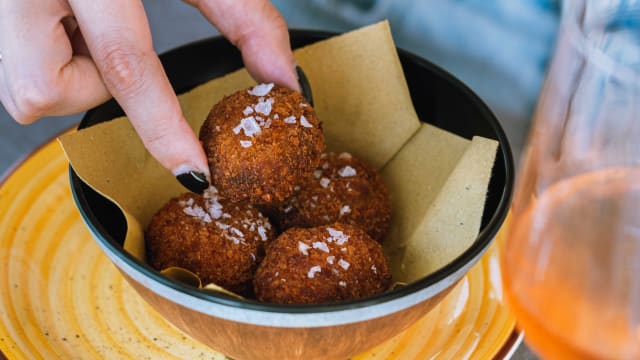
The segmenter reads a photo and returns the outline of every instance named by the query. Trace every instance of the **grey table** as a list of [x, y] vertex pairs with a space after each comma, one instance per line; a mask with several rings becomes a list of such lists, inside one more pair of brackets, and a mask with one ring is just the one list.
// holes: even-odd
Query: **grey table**
[[[177, 0], [156, 0], [144, 2], [147, 11], [154, 40], [154, 45], [157, 51], [161, 52], [182, 44], [217, 34], [214, 28], [195, 10], [183, 4]], [[30, 153], [39, 145], [80, 121], [81, 114], [56, 118], [44, 119], [32, 125], [24, 126], [15, 123], [4, 109], [0, 107], [0, 175]], [[519, 153], [522, 139], [526, 124], [520, 124], [505, 126], [507, 132], [515, 148], [515, 154]], [[525, 346], [521, 346], [512, 359], [519, 360], [537, 359]], [[291, 27], [304, 28], [306, 24], [302, 24], [293, 19], [286, 19]]]

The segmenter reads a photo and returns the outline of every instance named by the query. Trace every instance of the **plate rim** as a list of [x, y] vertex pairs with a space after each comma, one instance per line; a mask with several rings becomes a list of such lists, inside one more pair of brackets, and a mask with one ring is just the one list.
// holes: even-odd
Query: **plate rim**
[[[513, 327], [503, 344], [497, 349], [493, 359], [499, 360], [502, 359], [506, 360], [511, 359], [515, 352], [519, 349], [522, 342], [524, 333], [516, 327], [515, 322]], [[26, 156], [24, 156], [13, 170], [13, 172], [8, 177], [1, 179], [3, 180], [0, 184], [0, 188], [4, 185], [6, 181], [10, 179], [21, 167], [35, 156], [37, 156], [40, 151], [49, 146], [55, 146], [56, 137], [66, 133], [65, 131], [61, 131], [58, 135], [52, 137], [47, 141], [37, 146], [34, 150], [29, 152]], [[0, 348], [0, 360], [8, 360], [7, 354], [6, 356]], [[73, 131], [73, 128], [65, 130], [68, 131]], [[107, 257], [104, 261], [111, 261]]]

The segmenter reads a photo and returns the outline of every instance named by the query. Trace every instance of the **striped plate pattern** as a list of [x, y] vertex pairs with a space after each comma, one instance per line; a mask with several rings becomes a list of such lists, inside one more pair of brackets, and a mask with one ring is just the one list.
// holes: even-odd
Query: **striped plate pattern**
[[[10, 359], [226, 359], [223, 355], [215, 352], [187, 336], [167, 322], [135, 293], [100, 250], [85, 227], [74, 205], [68, 184], [67, 163], [58, 144], [54, 141], [45, 145], [26, 160], [0, 185], [0, 351]], [[503, 302], [498, 261], [498, 248], [494, 245], [477, 265], [435, 309], [403, 333], [355, 359], [489, 359], [499, 352], [513, 331], [515, 322]]]

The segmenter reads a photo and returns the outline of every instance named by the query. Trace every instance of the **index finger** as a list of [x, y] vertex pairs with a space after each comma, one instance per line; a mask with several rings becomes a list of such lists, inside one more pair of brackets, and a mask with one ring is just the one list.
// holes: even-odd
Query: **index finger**
[[125, 111], [148, 150], [165, 167], [173, 171], [176, 176], [184, 172], [195, 171], [208, 175], [209, 171], [205, 154], [196, 136], [184, 118], [176, 96], [158, 58], [153, 50], [151, 36], [145, 12], [141, 2], [128, 0], [71, 0], [70, 3], [83, 34], [90, 52], [95, 61], [107, 87]]

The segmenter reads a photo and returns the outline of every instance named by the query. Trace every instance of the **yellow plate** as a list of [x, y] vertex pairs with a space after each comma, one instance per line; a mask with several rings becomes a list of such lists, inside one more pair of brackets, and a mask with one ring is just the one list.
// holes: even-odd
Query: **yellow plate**
[[[224, 357], [192, 339], [168, 323], [140, 298], [101, 252], [81, 220], [70, 193], [66, 161], [58, 144], [54, 141], [45, 145], [22, 163], [0, 186], [0, 351], [11, 359], [224, 359]], [[497, 246], [495, 242], [485, 256], [436, 308], [400, 335], [360, 356], [355, 359], [490, 359], [497, 355], [504, 356], [518, 341], [519, 337], [513, 334], [515, 320], [503, 302]]]

